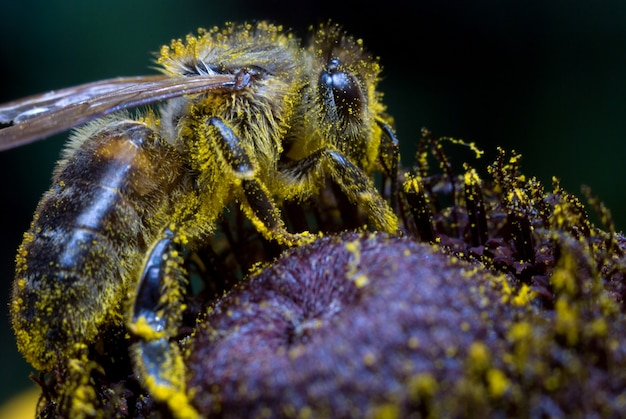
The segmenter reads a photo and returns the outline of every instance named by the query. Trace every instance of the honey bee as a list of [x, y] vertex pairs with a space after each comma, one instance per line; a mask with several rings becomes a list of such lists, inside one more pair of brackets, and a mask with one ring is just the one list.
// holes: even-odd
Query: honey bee
[[[162, 46], [157, 59], [162, 75], [109, 79], [43, 94], [0, 105], [0, 123], [11, 125], [0, 130], [0, 150], [13, 148], [77, 126], [54, 172], [52, 186], [39, 203], [33, 221], [18, 251], [11, 307], [12, 322], [20, 352], [33, 367], [45, 372], [88, 361], [89, 346], [104, 334], [113, 330], [128, 331], [135, 372], [156, 400], [167, 402], [178, 417], [194, 417], [194, 408], [188, 404], [178, 341], [172, 342], [183, 310], [186, 277], [179, 248], [195, 249], [212, 236], [226, 206], [235, 202], [261, 235], [286, 247], [311, 242], [316, 236], [306, 231], [288, 232], [279, 207], [285, 201], [301, 201], [320, 193], [328, 180], [335, 182], [352, 203], [363, 209], [373, 230], [398, 233], [398, 218], [371, 178], [375, 170], [392, 180], [389, 196], [393, 198], [399, 154], [397, 141], [377, 87], [380, 63], [365, 51], [360, 40], [347, 36], [339, 26], [329, 23], [312, 29], [311, 40], [306, 44], [282, 27], [263, 22], [225, 25]], [[76, 413], [89, 410], [74, 399]], [[128, 110], [138, 107], [148, 108], [132, 116]]]

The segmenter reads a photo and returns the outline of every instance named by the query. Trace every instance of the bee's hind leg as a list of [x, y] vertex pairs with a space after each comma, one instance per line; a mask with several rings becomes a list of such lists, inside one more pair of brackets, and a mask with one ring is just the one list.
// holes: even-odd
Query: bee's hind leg
[[176, 338], [180, 327], [185, 306], [184, 301], [187, 278], [184, 266], [184, 259], [180, 247], [175, 241], [175, 234], [169, 228], [152, 247], [145, 260], [141, 276], [131, 308], [129, 327], [135, 341], [130, 348], [134, 371], [142, 384], [156, 400], [167, 404], [176, 418], [198, 418], [196, 410], [191, 406], [186, 390], [185, 367], [179, 343]]

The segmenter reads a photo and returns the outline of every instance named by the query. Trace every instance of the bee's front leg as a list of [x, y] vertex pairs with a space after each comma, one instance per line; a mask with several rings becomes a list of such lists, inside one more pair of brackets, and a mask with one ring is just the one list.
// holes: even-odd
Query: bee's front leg
[[257, 172], [239, 138], [220, 118], [213, 117], [208, 120], [207, 124], [216, 128], [222, 140], [217, 142], [223, 156], [232, 169], [234, 176], [240, 180], [240, 185], [245, 199], [241, 200], [242, 209], [249, 220], [253, 223], [255, 227], [266, 239], [290, 246], [303, 244], [313, 241], [315, 236], [306, 232], [296, 234], [288, 232], [281, 217], [281, 213], [267, 187], [258, 177]]
[[400, 151], [399, 142], [391, 126], [382, 120], [376, 120], [376, 122], [383, 132], [379, 149], [379, 161], [381, 165], [383, 174], [383, 194], [385, 197], [385, 184], [389, 181], [389, 192], [387, 197], [392, 208], [397, 212], [398, 198], [398, 177], [400, 157]]
[[377, 190], [371, 178], [345, 155], [332, 147], [324, 147], [301, 159], [284, 164], [280, 168], [284, 181], [294, 193], [294, 197], [313, 189], [313, 185], [320, 183], [319, 179], [330, 176], [346, 195], [352, 203], [363, 209], [367, 215], [374, 229], [393, 234], [399, 232], [399, 222], [392, 209]]
[[159, 240], [155, 242], [145, 260], [134, 298], [131, 305], [130, 321], [128, 326], [136, 341], [130, 347], [134, 371], [142, 384], [157, 401], [166, 403], [177, 418], [195, 418], [199, 415], [190, 404], [186, 390], [185, 367], [179, 344], [175, 338], [182, 323], [182, 316], [185, 309], [184, 299], [187, 282], [187, 277], [184, 266], [184, 258], [175, 239], [175, 234], [171, 229], [166, 229]]

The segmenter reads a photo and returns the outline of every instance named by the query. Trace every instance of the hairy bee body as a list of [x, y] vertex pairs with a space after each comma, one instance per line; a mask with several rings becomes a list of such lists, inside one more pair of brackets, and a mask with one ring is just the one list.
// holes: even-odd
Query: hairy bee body
[[[390, 206], [375, 187], [371, 175], [375, 169], [394, 182], [399, 158], [397, 143], [376, 86], [380, 69], [377, 61], [365, 53], [359, 41], [345, 35], [336, 25], [323, 25], [313, 32], [309, 46], [277, 26], [263, 22], [212, 29], [162, 47], [158, 61], [165, 76], [113, 79], [0, 105], [0, 122], [15, 124], [0, 131], [0, 149], [15, 146], [79, 123], [123, 109], [162, 102], [157, 112], [149, 111], [133, 120], [125, 112], [96, 121], [77, 131], [56, 170], [52, 189], [44, 196], [18, 253], [11, 312], [19, 349], [32, 365], [41, 371], [72, 371], [73, 360], [90, 364], [89, 351], [112, 330], [120, 330], [131, 353], [134, 373], [157, 400], [168, 403], [180, 418], [196, 416], [189, 404], [180, 352], [175, 340], [183, 313], [187, 277], [179, 251], [181, 245], [195, 251], [215, 232], [224, 208], [235, 202], [259, 233], [280, 245], [293, 246], [310, 242], [316, 237], [306, 231], [288, 232], [280, 211], [283, 202], [305, 200], [318, 195], [331, 180], [366, 216], [372, 228], [391, 233], [398, 232], [398, 220]], [[71, 417], [92, 408], [73, 396], [88, 373], [65, 379]]]
[[106, 124], [97, 124], [92, 132], [83, 134], [81, 143], [73, 147], [59, 164], [53, 178], [53, 186], [40, 201], [35, 218], [18, 252], [15, 283], [12, 299], [12, 318], [19, 348], [33, 366], [42, 370], [49, 369], [63, 352], [75, 352], [72, 347], [94, 339], [102, 327], [115, 322], [123, 324], [124, 304], [131, 289], [134, 273], [140, 266], [141, 258], [162, 226], [157, 220], [167, 212], [171, 198], [182, 185], [183, 165], [178, 155], [143, 124], [128, 120], [111, 120]]

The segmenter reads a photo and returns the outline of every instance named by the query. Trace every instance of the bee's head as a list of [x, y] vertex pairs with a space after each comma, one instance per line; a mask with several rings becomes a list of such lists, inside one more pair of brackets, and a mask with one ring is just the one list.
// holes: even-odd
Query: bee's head
[[376, 90], [381, 69], [379, 61], [363, 49], [362, 40], [346, 35], [338, 25], [329, 24], [320, 26], [314, 31], [308, 51], [313, 62], [312, 69], [318, 74], [313, 74], [311, 79], [316, 85], [311, 87], [321, 117], [320, 126], [326, 138], [345, 153], [362, 160], [365, 165], [374, 156], [365, 157], [377, 149], [380, 131], [375, 121], [381, 118], [385, 108], [381, 101], [382, 95]]

